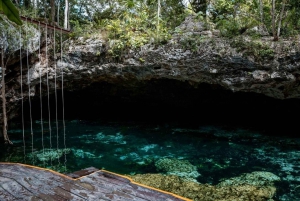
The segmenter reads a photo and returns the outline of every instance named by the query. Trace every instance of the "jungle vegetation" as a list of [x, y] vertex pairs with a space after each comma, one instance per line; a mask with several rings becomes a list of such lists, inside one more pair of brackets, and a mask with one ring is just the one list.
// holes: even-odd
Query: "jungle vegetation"
[[[282, 38], [290, 38], [298, 36], [300, 28], [300, 0], [191, 0], [88, 0], [12, 0], [12, 6], [18, 8], [20, 15], [29, 17], [44, 21], [63, 28], [72, 30], [71, 38], [83, 37], [87, 38], [98, 33], [107, 40], [110, 48], [109, 51], [112, 57], [119, 57], [124, 50], [139, 48], [147, 43], [162, 44], [168, 41], [176, 30], [175, 28], [182, 23], [186, 16], [191, 15], [195, 15], [196, 19], [205, 23], [208, 29], [219, 29], [222, 36], [230, 38], [235, 38], [254, 28], [260, 32], [276, 41]], [[0, 11], [8, 16], [8, 18], [20, 25], [20, 23], [14, 9], [5, 9], [5, 5], [9, 5], [11, 0], [0, 0]], [[258, 38], [263, 36], [254, 31], [252, 36]]]
[[[293, 36], [298, 34], [300, 29], [300, 0], [196, 0], [88, 0], [12, 0], [13, 4], [20, 10], [20, 14], [24, 16], [32, 17], [49, 22], [68, 29], [72, 29], [75, 35], [86, 34], [99, 31], [108, 31], [109, 38], [120, 39], [125, 39], [134, 37], [139, 38], [144, 38], [134, 42], [133, 46], [138, 45], [148, 39], [155, 36], [162, 41], [170, 36], [176, 26], [180, 24], [186, 16], [192, 13], [200, 17], [198, 19], [213, 25], [211, 28], [221, 29], [223, 36], [235, 36], [241, 34], [250, 28], [257, 27], [263, 29], [269, 34], [274, 37], [274, 40], [278, 40], [280, 36], [285, 37]], [[11, 0], [0, 0], [0, 6], [2, 4]]]

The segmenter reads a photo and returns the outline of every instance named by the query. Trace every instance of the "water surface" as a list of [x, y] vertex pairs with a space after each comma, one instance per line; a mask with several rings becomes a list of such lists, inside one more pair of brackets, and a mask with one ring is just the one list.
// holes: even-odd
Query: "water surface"
[[[199, 183], [217, 184], [220, 180], [255, 171], [266, 171], [271, 172], [281, 178], [281, 182], [276, 183], [278, 200], [300, 200], [300, 138], [280, 137], [247, 128], [235, 128], [220, 126], [203, 125], [199, 126], [192, 126], [173, 124], [152, 124], [137, 122], [114, 122], [71, 120], [66, 122], [66, 137], [64, 138], [62, 122], [58, 122], [58, 131], [56, 127], [56, 122], [51, 122], [51, 139], [50, 137], [49, 122], [43, 122], [44, 134], [42, 139], [41, 122], [36, 120], [33, 124], [33, 142], [31, 136], [29, 123], [25, 127], [25, 150], [23, 144], [23, 130], [21, 125], [10, 126], [9, 134], [14, 146], [1, 146], [0, 155], [0, 161], [18, 162], [30, 164], [53, 169], [62, 172], [72, 172], [92, 166], [123, 174], [154, 173], [159, 172], [154, 163], [162, 158], [169, 158], [189, 161], [192, 165], [196, 166], [200, 176], [196, 178]], [[46, 157], [51, 153], [55, 153], [52, 158]]]

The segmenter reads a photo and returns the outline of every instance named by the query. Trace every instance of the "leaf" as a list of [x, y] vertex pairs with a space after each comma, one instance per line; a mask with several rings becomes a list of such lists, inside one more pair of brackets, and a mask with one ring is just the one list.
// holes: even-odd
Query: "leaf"
[[19, 11], [17, 9], [10, 0], [0, 0], [0, 12], [3, 12], [4, 16], [5, 14], [9, 20], [14, 22], [19, 25], [22, 25], [22, 22], [19, 15]]

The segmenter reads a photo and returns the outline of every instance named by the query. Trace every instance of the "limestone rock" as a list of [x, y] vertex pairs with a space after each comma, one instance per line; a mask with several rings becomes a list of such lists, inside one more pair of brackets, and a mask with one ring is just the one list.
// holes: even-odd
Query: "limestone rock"
[[259, 187], [247, 184], [242, 184], [234, 186], [214, 186], [207, 184], [201, 184], [185, 180], [177, 176], [173, 175], [147, 174], [137, 174], [139, 175], [129, 176], [136, 182], [156, 188], [170, 192], [196, 201], [226, 201], [230, 200], [241, 201], [253, 201], [251, 200], [260, 201], [272, 201], [276, 191], [276, 188], [272, 186], [267, 186]]
[[29, 157], [34, 159], [38, 159], [39, 161], [46, 162], [51, 160], [55, 160], [60, 158], [65, 154], [69, 154], [71, 150], [67, 148], [65, 149], [45, 149], [40, 151], [36, 151], [32, 153], [29, 154]]
[[[235, 92], [255, 93], [278, 99], [300, 99], [298, 77], [300, 66], [300, 46], [298, 41], [283, 41], [279, 43], [266, 39], [254, 42], [265, 49], [258, 48], [252, 53], [246, 50], [252, 47], [252, 43], [248, 38], [241, 35], [242, 39], [230, 39], [218, 37], [218, 30], [206, 30], [205, 24], [191, 15], [176, 29], [178, 30], [167, 44], [162, 44], [158, 46], [148, 44], [143, 47], [126, 51], [123, 57], [117, 60], [109, 56], [109, 43], [98, 33], [87, 38], [81, 37], [76, 40], [65, 41], [66, 48], [62, 55], [57, 54], [55, 59], [51, 54], [47, 59], [43, 48], [41, 55], [30, 54], [29, 79], [23, 71], [24, 101], [28, 100], [28, 79], [31, 86], [30, 97], [36, 97], [36, 91], [39, 87], [40, 75], [42, 82], [42, 86], [46, 86], [48, 72], [50, 90], [50, 94], [54, 93], [55, 85], [59, 91], [61, 84], [55, 84], [55, 73], [59, 74], [56, 82], [60, 82], [64, 74], [65, 90], [70, 91], [81, 90], [95, 83], [105, 82], [113, 84], [131, 85], [133, 81], [146, 82], [150, 80], [172, 80], [189, 83], [193, 87], [197, 88], [200, 84], [207, 84]], [[15, 55], [8, 65], [7, 72], [11, 78], [6, 90], [8, 117], [10, 119], [16, 116], [21, 103], [20, 84], [20, 66], [18, 66], [18, 54], [19, 50], [17, 45], [12, 45]], [[37, 51], [36, 47], [40, 34], [32, 28], [33, 32], [30, 43], [35, 45], [28, 49], [30, 53]], [[17, 36], [13, 44], [19, 44]], [[272, 57], [260, 56], [269, 54], [272, 53]], [[24, 47], [22, 47], [22, 57], [24, 57]], [[246, 48], [238, 48], [244, 45]], [[0, 120], [3, 118], [0, 113]]]
[[259, 171], [255, 171], [255, 172], [244, 174], [238, 177], [227, 179], [218, 184], [218, 186], [223, 187], [228, 186], [232, 186], [245, 185], [243, 184], [260, 187], [265, 186], [272, 186], [276, 181], [280, 181], [280, 178], [272, 173], [268, 172]]
[[167, 158], [162, 158], [155, 162], [155, 165], [158, 171], [160, 171], [164, 172], [169, 175], [176, 175], [183, 178], [187, 180], [196, 182], [196, 178], [201, 175], [197, 172], [197, 167], [193, 165], [188, 161], [186, 160], [182, 160]]
[[183, 31], [186, 32], [200, 32], [205, 30], [205, 26], [204, 22], [198, 21], [194, 15], [189, 15], [189, 16], [185, 18], [185, 21], [179, 26], [175, 28], [181, 30]]

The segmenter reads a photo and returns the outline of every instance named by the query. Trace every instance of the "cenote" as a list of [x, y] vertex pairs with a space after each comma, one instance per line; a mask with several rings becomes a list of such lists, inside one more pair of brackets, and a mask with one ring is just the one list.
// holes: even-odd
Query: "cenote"
[[[95, 84], [83, 90], [65, 93], [65, 112], [66, 148], [64, 157], [64, 140], [62, 114], [62, 106], [58, 102], [58, 145], [57, 141], [57, 127], [55, 119], [55, 96], [50, 96], [51, 118], [50, 125], [47, 110], [47, 98], [43, 99], [43, 123], [40, 117], [40, 104], [39, 99], [32, 100], [33, 130], [33, 148], [30, 127], [28, 102], [24, 103], [25, 131], [25, 155], [24, 155], [22, 122], [20, 117], [10, 121], [9, 132], [10, 138], [15, 143], [11, 146], [1, 146], [0, 161], [19, 162], [49, 168], [66, 173], [72, 172], [92, 166], [98, 168], [129, 175], [151, 173], [167, 173], [156, 166], [158, 161], [163, 158], [187, 161], [194, 166], [198, 173], [191, 178], [199, 183], [215, 185], [222, 180], [257, 171], [270, 172], [280, 177], [280, 181], [276, 181], [276, 200], [296, 200], [300, 199], [299, 187], [300, 183], [300, 141], [297, 120], [293, 114], [297, 114], [300, 110], [299, 100], [277, 100], [257, 94], [245, 93], [234, 93], [217, 86], [203, 84], [193, 88], [189, 83], [169, 80], [151, 80], [147, 82], [132, 83], [132, 85], [112, 84], [104, 82]], [[61, 150], [57, 157], [43, 157], [43, 146], [46, 154], [52, 146], [53, 151]], [[43, 125], [44, 140], [42, 142], [41, 125]], [[51, 145], [49, 126], [51, 126]], [[58, 100], [62, 100], [59, 94]]]

